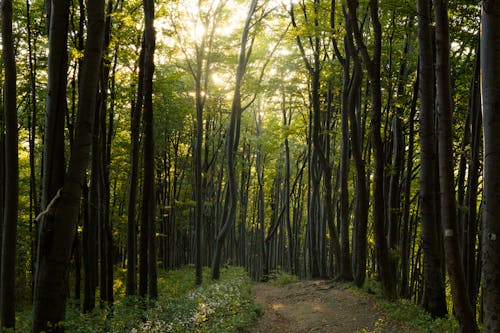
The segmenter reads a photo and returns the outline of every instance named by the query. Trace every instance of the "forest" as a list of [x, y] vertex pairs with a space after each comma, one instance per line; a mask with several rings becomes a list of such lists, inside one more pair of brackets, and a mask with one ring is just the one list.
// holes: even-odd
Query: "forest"
[[[500, 332], [500, 172], [500, 3], [496, 1], [440, 0], [214, 0], [183, 1], [123, 0], [1, 0], [0, 124], [0, 332], [206, 332], [238, 331], [218, 326], [217, 310], [206, 309], [219, 297], [240, 297], [225, 312], [251, 313], [253, 306], [242, 299], [249, 296], [250, 281], [266, 281], [279, 273], [303, 279], [330, 279], [347, 282], [360, 288], [369, 283], [389, 302], [404, 300], [421, 307], [433, 318], [455, 317], [461, 333]], [[200, 310], [189, 319], [187, 305]], [[178, 301], [185, 288], [186, 301]]]

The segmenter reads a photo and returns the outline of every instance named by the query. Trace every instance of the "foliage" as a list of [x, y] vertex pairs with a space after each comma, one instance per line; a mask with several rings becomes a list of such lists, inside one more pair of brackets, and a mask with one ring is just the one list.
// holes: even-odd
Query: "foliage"
[[295, 275], [290, 274], [280, 269], [272, 271], [269, 275], [269, 283], [276, 286], [289, 284], [294, 283], [299, 281], [298, 277]]
[[[159, 297], [158, 301], [146, 307], [145, 301], [137, 297], [124, 297], [122, 288], [123, 284], [115, 282], [117, 299], [112, 306], [104, 308], [97, 308], [89, 314], [83, 314], [75, 303], [67, 307], [67, 320], [64, 324], [69, 332], [79, 333], [112, 332], [132, 332], [137, 333], [156, 332], [160, 333], [173, 332], [236, 332], [245, 327], [256, 317], [260, 310], [253, 302], [250, 292], [250, 280], [243, 268], [239, 267], [226, 267], [219, 281], [210, 280], [208, 268], [204, 270], [204, 282], [200, 287], [195, 287], [194, 270], [191, 266], [172, 271], [159, 271]], [[17, 314], [17, 330], [21, 332], [28, 332], [31, 320], [30, 311], [27, 310]], [[120, 281], [123, 272], [118, 272], [117, 281]]]
[[[376, 302], [377, 306], [381, 307], [391, 320], [402, 323], [404, 323], [404, 326], [410, 328], [412, 332], [431, 333], [447, 333], [458, 332], [458, 325], [457, 321], [451, 318], [433, 318], [420, 306], [409, 300], [401, 299], [391, 302], [387, 300], [382, 296], [380, 286], [374, 280], [368, 280], [362, 290], [369, 297]], [[375, 325], [377, 326], [373, 332], [380, 332], [379, 325]], [[370, 333], [367, 331], [363, 331], [360, 333]]]

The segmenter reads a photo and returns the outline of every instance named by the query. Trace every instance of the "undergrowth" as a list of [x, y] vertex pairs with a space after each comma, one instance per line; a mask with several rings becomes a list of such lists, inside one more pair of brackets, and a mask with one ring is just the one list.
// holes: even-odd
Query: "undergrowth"
[[[456, 320], [450, 317], [433, 319], [422, 307], [406, 299], [399, 299], [395, 301], [387, 301], [381, 294], [381, 289], [375, 281], [371, 280], [367, 280], [367, 282], [363, 288], [363, 292], [370, 294], [369, 297], [375, 300], [376, 304], [383, 309], [390, 319], [403, 324], [413, 332], [418, 333], [452, 333], [459, 332], [458, 324]], [[375, 330], [372, 333], [380, 332], [382, 328], [376, 326]]]
[[[115, 284], [116, 300], [112, 306], [104, 309], [97, 308], [89, 314], [82, 314], [78, 306], [69, 304], [67, 308], [66, 320], [63, 324], [67, 332], [82, 333], [92, 333], [101, 332], [120, 333], [124, 332], [137, 333], [195, 332], [220, 333], [226, 333], [237, 332], [249, 325], [258, 314], [260, 310], [254, 303], [251, 296], [250, 279], [242, 267], [228, 267], [223, 269], [220, 281], [211, 281], [208, 268], [204, 269], [204, 283], [200, 286], [195, 286], [193, 267], [187, 267], [178, 270], [170, 271], [160, 271], [158, 281], [159, 296], [156, 302], [146, 307], [143, 300], [136, 297], [124, 297], [124, 284], [119, 272]], [[18, 313], [16, 327], [18, 332], [30, 332], [31, 316], [30, 311]]]
[[297, 282], [299, 281], [298, 277], [295, 275], [290, 274], [285, 272], [281, 270], [276, 270], [271, 272], [268, 276], [269, 280], [268, 281], [270, 284], [275, 286], [284, 285]]

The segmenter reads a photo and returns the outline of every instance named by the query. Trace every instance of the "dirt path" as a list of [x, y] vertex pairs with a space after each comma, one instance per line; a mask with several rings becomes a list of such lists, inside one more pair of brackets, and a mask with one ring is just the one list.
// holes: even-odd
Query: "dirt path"
[[328, 281], [303, 281], [282, 286], [274, 286], [262, 283], [253, 284], [253, 296], [264, 308], [264, 315], [257, 320], [255, 324], [248, 329], [245, 333], [268, 333], [281, 332], [300, 333], [311, 332], [346, 333], [357, 332], [365, 328], [369, 333], [377, 328], [376, 332], [390, 333], [411, 332], [393, 323], [389, 322], [382, 311], [376, 307], [370, 300], [350, 290], [346, 284], [341, 284]]

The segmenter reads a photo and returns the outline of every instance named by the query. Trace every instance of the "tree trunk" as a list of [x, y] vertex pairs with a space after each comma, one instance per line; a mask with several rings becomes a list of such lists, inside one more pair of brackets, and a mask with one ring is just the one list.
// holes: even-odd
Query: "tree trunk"
[[452, 105], [450, 87], [449, 42], [448, 11], [448, 0], [434, 0], [434, 9], [436, 24], [436, 65], [437, 99], [439, 107], [438, 118], [438, 146], [441, 219], [444, 230], [444, 240], [446, 263], [450, 281], [455, 314], [460, 324], [461, 331], [470, 333], [478, 331], [477, 325], [468, 300], [464, 274], [459, 245], [456, 210], [452, 142], [453, 135], [452, 126]]
[[[30, 271], [32, 278], [31, 284], [33, 288], [33, 276], [35, 269], [35, 256], [36, 258], [35, 248], [36, 240], [35, 242], [34, 223], [34, 218], [39, 214], [40, 210], [37, 191], [36, 160], [35, 144], [37, 129], [37, 113], [38, 109], [36, 85], [37, 69], [37, 48], [36, 50], [38, 36], [33, 37], [32, 28], [32, 19], [30, 1], [26, 0], [27, 29], [29, 69], [30, 93], [30, 103], [31, 109], [28, 113], [29, 148], [30, 172], [30, 210], [29, 224], [30, 246]], [[2, 204], [0, 200], [0, 205]]]
[[500, 164], [500, 123], [498, 116], [500, 109], [500, 3], [489, 0], [482, 3], [481, 31], [481, 73], [482, 109], [484, 120], [484, 178], [482, 242], [482, 274], [483, 290], [484, 332], [498, 332], [500, 328], [500, 291], [498, 287], [500, 279], [500, 252], [498, 236], [500, 235], [500, 197], [498, 193], [500, 186], [500, 175], [498, 171]]
[[419, 84], [419, 70], [417, 70], [417, 77], [413, 86], [413, 95], [410, 109], [408, 142], [408, 149], [406, 165], [405, 184], [403, 208], [403, 224], [401, 234], [401, 280], [400, 297], [409, 299], [411, 295], [409, 288], [410, 263], [410, 234], [411, 230], [410, 219], [410, 208], [412, 199], [411, 196], [411, 188], [413, 177], [414, 146], [415, 130], [415, 117], [417, 109], [417, 104]]
[[419, 34], [419, 64], [420, 86], [419, 90], [420, 98], [420, 144], [421, 148], [420, 155], [421, 162], [420, 181], [420, 202], [422, 221], [422, 245], [424, 253], [424, 261], [423, 272], [424, 276], [423, 297], [423, 307], [434, 317], [444, 317], [447, 313], [444, 281], [443, 262], [439, 244], [440, 228], [435, 196], [438, 186], [436, 182], [436, 157], [435, 138], [434, 87], [433, 54], [432, 39], [430, 27], [432, 21], [429, 1], [419, 0], [418, 7], [420, 15], [418, 16], [419, 22], [418, 26]]
[[241, 99], [241, 89], [242, 83], [251, 52], [251, 48], [247, 50], [247, 45], [249, 41], [249, 35], [253, 16], [256, 10], [258, 0], [252, 0], [250, 4], [249, 9], [244, 26], [241, 39], [240, 49], [233, 97], [231, 109], [230, 120], [226, 136], [227, 174], [228, 172], [227, 183], [227, 199], [224, 205], [228, 212], [225, 221], [220, 229], [215, 241], [215, 250], [212, 262], [212, 279], [219, 279], [220, 275], [221, 253], [226, 236], [235, 219], [237, 200], [237, 184], [235, 170], [235, 156], [238, 146], [238, 141], [242, 110]]
[[480, 273], [477, 268], [481, 258], [478, 249], [480, 247], [477, 241], [478, 231], [478, 198], [479, 178], [481, 170], [483, 170], [480, 158], [483, 146], [482, 135], [481, 93], [480, 90], [480, 55], [476, 54], [476, 67], [471, 86], [470, 112], [471, 116], [471, 152], [468, 170], [467, 188], [465, 202], [467, 208], [467, 213], [464, 222], [464, 239], [463, 244], [464, 268], [470, 303], [474, 313], [476, 308], [479, 289], [480, 279], [478, 275]]
[[136, 205], [138, 185], [139, 151], [140, 122], [143, 104], [144, 70], [144, 44], [142, 44], [139, 59], [139, 70], [137, 82], [137, 89], [136, 102], [132, 104], [131, 113], [131, 137], [130, 160], [130, 172], [129, 179], [127, 228], [127, 280], [126, 295], [135, 295], [137, 291], [137, 238]]
[[142, 227], [147, 224], [148, 235], [147, 239], [148, 245], [148, 290], [150, 299], [156, 300], [158, 295], [157, 286], [156, 239], [155, 223], [156, 215], [155, 199], [154, 162], [154, 145], [153, 102], [152, 94], [153, 90], [154, 57], [155, 45], [154, 12], [154, 0], [143, 0], [144, 9], [145, 27], [144, 40], [145, 38], [144, 69], [144, 116], [143, 120], [144, 124], [144, 170]]
[[373, 189], [373, 221], [375, 236], [375, 244], [377, 261], [384, 295], [389, 299], [396, 299], [396, 285], [395, 276], [391, 271], [385, 228], [385, 209], [384, 190], [383, 186], [384, 180], [384, 147], [381, 136], [381, 74], [380, 76], [381, 66], [382, 30], [378, 15], [379, 11], [378, 0], [370, 0], [370, 15], [372, 22], [374, 35], [373, 46], [373, 54], [371, 59], [364, 43], [361, 31], [357, 22], [357, 2], [353, 0], [349, 0], [348, 4], [351, 24], [356, 42], [359, 44], [370, 82], [371, 102], [371, 117], [370, 121], [374, 160]]
[[57, 192], [63, 185], [65, 170], [65, 156], [64, 152], [65, 146], [64, 141], [65, 117], [67, 110], [66, 94], [68, 61], [67, 47], [69, 12], [69, 2], [65, 1], [52, 1], [50, 16], [49, 41], [48, 72], [48, 82], [45, 119], [44, 146], [42, 168], [42, 178], [41, 211], [45, 210], [51, 199], [55, 196]]
[[16, 241], [19, 198], [18, 200], [19, 188], [18, 181], [19, 177], [18, 156], [18, 139], [16, 97], [16, 62], [14, 50], [14, 43], [12, 29], [12, 0], [2, 0], [1, 5], [2, 52], [4, 71], [5, 69], [4, 84], [3, 109], [5, 125], [5, 188], [1, 188], [5, 196], [3, 214], [3, 227], [1, 247], [0, 304], [0, 327], [11, 328], [15, 327], [15, 283]]
[[[38, 259], [33, 309], [33, 322], [32, 331], [38, 333], [43, 331], [52, 332], [64, 332], [64, 327], [56, 325], [64, 320], [65, 315], [66, 295], [65, 289], [74, 234], [74, 229], [77, 222], [83, 182], [88, 164], [93, 125], [93, 114], [96, 104], [96, 95], [98, 79], [98, 67], [101, 62], [104, 25], [104, 1], [90, 1], [88, 5], [87, 13], [88, 21], [87, 41], [85, 49], [79, 96], [78, 117], [75, 129], [75, 140], [71, 150], [70, 160], [64, 186], [50, 202], [46, 209], [38, 216], [41, 220]], [[49, 322], [55, 325], [50, 327]]]

